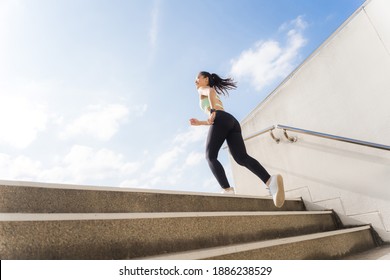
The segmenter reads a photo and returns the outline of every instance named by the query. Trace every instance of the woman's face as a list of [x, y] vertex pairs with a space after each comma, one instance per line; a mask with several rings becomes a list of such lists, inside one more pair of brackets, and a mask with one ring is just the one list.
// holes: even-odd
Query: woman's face
[[205, 78], [200, 72], [196, 78], [195, 82], [197, 89], [203, 87], [205, 87], [209, 85], [209, 80], [206, 76]]

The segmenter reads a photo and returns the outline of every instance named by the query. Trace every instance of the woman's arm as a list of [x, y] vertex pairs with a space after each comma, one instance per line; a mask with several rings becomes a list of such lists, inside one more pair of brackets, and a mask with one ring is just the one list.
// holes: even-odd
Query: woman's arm
[[211, 110], [212, 109], [216, 109], [216, 104], [218, 103], [217, 94], [214, 88], [210, 88], [209, 95], [208, 95], [210, 107], [209, 109]]
[[[201, 121], [199, 120], [194, 118], [190, 119], [190, 124], [194, 126], [205, 125], [212, 125], [214, 122], [215, 117], [216, 113], [214, 111], [212, 114], [211, 112], [207, 121]], [[218, 101], [216, 94], [217, 94], [215, 90], [216, 89], [210, 88], [210, 90], [208, 95], [210, 106], [209, 111], [210, 113], [213, 108], [214, 110]], [[200, 98], [202, 98], [201, 95]]]
[[[215, 112], [216, 106], [217, 103], [220, 102], [217, 98], [217, 94], [214, 88], [210, 88], [209, 97], [208, 95], [209, 100], [210, 108], [209, 107], [210, 113], [209, 117], [207, 121], [210, 125], [214, 123], [214, 121], [216, 114]], [[211, 110], [213, 110], [215, 111], [211, 113]]]
[[203, 121], [193, 118], [191, 119], [190, 120], [190, 124], [193, 126], [207, 125], [211, 125], [207, 119], [207, 121]]

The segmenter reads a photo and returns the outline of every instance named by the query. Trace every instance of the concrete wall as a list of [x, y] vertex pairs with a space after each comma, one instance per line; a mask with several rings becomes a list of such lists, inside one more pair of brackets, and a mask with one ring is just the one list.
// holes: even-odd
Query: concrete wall
[[[366, 2], [326, 41], [252, 112], [242, 122], [244, 137], [275, 124], [280, 124], [382, 144], [390, 145], [390, 16], [390, 1], [382, 0], [372, 0]], [[289, 133], [298, 137], [297, 143], [290, 143], [284, 139], [277, 145], [268, 134], [246, 141], [248, 152], [256, 158], [272, 173], [280, 173], [284, 176], [288, 197], [302, 196], [309, 207], [333, 208], [342, 218], [345, 223], [371, 223], [385, 241], [390, 241], [390, 151], [379, 150], [315, 137], [296, 133]], [[232, 161], [233, 176], [235, 181], [237, 192], [241, 194], [266, 195], [267, 192], [258, 178]], [[279, 130], [276, 134], [283, 137]]]

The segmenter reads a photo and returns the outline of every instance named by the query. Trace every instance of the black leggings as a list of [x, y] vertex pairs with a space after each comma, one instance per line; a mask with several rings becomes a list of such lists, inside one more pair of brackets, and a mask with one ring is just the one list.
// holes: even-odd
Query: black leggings
[[223, 167], [217, 159], [219, 150], [226, 139], [231, 155], [238, 164], [246, 167], [261, 179], [265, 183], [269, 180], [270, 176], [263, 166], [255, 159], [248, 155], [244, 143], [239, 122], [230, 114], [224, 111], [217, 110], [214, 124], [210, 126], [206, 146], [206, 158], [213, 174], [222, 188], [229, 188], [230, 186]]

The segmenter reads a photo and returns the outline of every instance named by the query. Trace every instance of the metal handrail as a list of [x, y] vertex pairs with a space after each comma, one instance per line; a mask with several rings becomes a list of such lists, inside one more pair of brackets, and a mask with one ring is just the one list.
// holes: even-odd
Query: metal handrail
[[276, 138], [273, 133], [273, 130], [277, 128], [278, 127], [274, 125], [272, 126], [271, 126], [255, 133], [245, 138], [244, 137], [244, 141], [254, 138], [260, 135], [264, 134], [268, 132], [270, 132], [272, 138], [278, 143], [279, 143], [280, 139]]
[[273, 129], [282, 129], [287, 140], [291, 142], [295, 142], [299, 139], [296, 137], [290, 137], [287, 133], [287, 131], [291, 131], [299, 133], [306, 134], [327, 139], [344, 142], [364, 146], [383, 150], [390, 151], [390, 146], [381, 144], [370, 142], [349, 138], [334, 135], [298, 128], [277, 124], [262, 130], [251, 135], [245, 138], [244, 137], [244, 141], [248, 140], [263, 134], [270, 132], [271, 137], [278, 143], [280, 142], [280, 139], [275, 137], [273, 133]]

